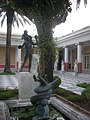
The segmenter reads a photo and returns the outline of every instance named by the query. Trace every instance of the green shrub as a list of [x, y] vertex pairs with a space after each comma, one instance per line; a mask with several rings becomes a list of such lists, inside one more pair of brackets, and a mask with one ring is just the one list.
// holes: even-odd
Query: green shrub
[[77, 86], [83, 87], [86, 89], [83, 91], [81, 95], [78, 95], [68, 90], [62, 89], [64, 88], [57, 87], [54, 91], [54, 93], [59, 95], [67, 99], [72, 102], [73, 102], [77, 103], [75, 102], [81, 103], [79, 102], [86, 103], [88, 102], [86, 101], [90, 101], [90, 84], [84, 83], [82, 83]]
[[81, 98], [82, 97], [84, 101], [86, 101], [90, 100], [90, 84], [86, 83], [82, 83], [77, 85], [86, 89], [82, 92]]
[[62, 88], [57, 88], [55, 91], [55, 93], [61, 96], [66, 98], [70, 95], [73, 95], [73, 93], [69, 91]]
[[82, 93], [83, 98], [87, 101], [90, 100], [90, 87], [87, 87]]
[[79, 83], [81, 84], [77, 84], [77, 86], [85, 88], [90, 87], [90, 84], [86, 83]]
[[54, 84], [54, 89], [58, 88], [61, 83], [61, 79], [57, 76], [55, 76], [54, 75], [53, 80], [57, 80]]
[[14, 97], [17, 97], [18, 91], [17, 89], [13, 90], [6, 89], [8, 90], [0, 90], [0, 100], [6, 100], [10, 99]]
[[78, 95], [70, 95], [66, 98], [69, 100], [73, 102], [84, 102], [85, 100], [82, 96]]
[[63, 88], [58, 88], [54, 90], [55, 93], [69, 100], [69, 101], [76, 102], [80, 102], [85, 101], [84, 95], [83, 97], [81, 94], [81, 96], [74, 93], [68, 90], [62, 89]]

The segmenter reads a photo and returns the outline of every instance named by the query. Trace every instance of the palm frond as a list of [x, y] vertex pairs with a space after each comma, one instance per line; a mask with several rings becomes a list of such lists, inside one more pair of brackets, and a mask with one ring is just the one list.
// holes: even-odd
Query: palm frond
[[0, 16], [1, 18], [3, 14], [0, 14]]
[[18, 15], [14, 14], [14, 18], [13, 18], [17, 25], [18, 28], [19, 26], [19, 22], [18, 21], [17, 16]]
[[1, 9], [0, 12], [0, 18], [3, 14], [1, 13], [3, 13], [3, 9]]
[[[81, 1], [82, 0], [77, 0], [77, 3], [76, 8], [79, 8]], [[84, 4], [86, 8], [87, 2], [87, 0], [84, 0]]]
[[4, 14], [2, 19], [1, 22], [1, 26], [2, 28], [6, 15], [6, 14]]
[[17, 18], [21, 24], [23, 26], [24, 26], [23, 22], [19, 15], [17, 13], [17, 17], [19, 18]]
[[3, 12], [3, 9], [1, 7], [0, 12], [0, 16]]
[[86, 7], [87, 3], [87, 0], [84, 0], [84, 4]]
[[14, 17], [13, 19], [12, 24], [15, 29], [14, 21]]
[[28, 23], [30, 25], [31, 25], [29, 20], [26, 18], [24, 17], [26, 16], [21, 15], [22, 18], [25, 24]]
[[14, 25], [15, 21], [14, 16], [13, 18], [12, 25], [15, 29], [15, 23]]

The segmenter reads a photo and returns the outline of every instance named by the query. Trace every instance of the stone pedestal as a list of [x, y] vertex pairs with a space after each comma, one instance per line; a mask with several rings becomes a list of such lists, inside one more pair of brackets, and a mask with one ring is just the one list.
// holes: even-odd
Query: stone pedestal
[[78, 77], [78, 72], [74, 72], [74, 76]]
[[36, 81], [35, 83], [33, 77], [34, 74], [37, 75], [37, 73], [21, 72], [18, 74], [19, 80], [19, 101], [30, 101], [31, 95], [32, 97], [35, 93], [34, 94], [34, 89], [37, 85]]

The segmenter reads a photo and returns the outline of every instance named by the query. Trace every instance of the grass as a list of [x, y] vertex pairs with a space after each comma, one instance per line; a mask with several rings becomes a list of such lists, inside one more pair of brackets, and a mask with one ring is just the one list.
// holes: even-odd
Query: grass
[[0, 89], [0, 100], [6, 100], [16, 98], [18, 97], [18, 90], [17, 89], [13, 90], [5, 89], [7, 90]]
[[11, 72], [10, 73], [6, 72], [1, 72], [0, 75], [15, 75], [15, 73]]
[[90, 84], [84, 82], [84, 83], [77, 84], [77, 86], [81, 87], [86, 88], [90, 87]]

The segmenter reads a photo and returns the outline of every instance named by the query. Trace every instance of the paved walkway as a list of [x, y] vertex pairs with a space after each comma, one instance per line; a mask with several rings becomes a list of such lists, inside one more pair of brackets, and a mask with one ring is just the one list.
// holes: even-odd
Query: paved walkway
[[[90, 83], [90, 75], [84, 74], [80, 74], [77, 76], [75, 76], [73, 72], [69, 72], [61, 73], [60, 71], [56, 71], [55, 73], [54, 71], [54, 74], [60, 77], [62, 82], [61, 83], [60, 87], [71, 91], [77, 94], [80, 94], [81, 96], [81, 94], [84, 89], [85, 88], [82, 88], [75, 85], [78, 83], [84, 83], [82, 82]], [[18, 88], [18, 79], [17, 75], [0, 75], [0, 88], [4, 88], [7, 89], [5, 88], [13, 89]]]
[[81, 94], [84, 89], [84, 88], [76, 86], [77, 84], [85, 82], [88, 83], [90, 83], [90, 75], [86, 74], [78, 74], [76, 77], [74, 72], [67, 72], [61, 73], [60, 71], [56, 71], [55, 74], [56, 75], [60, 77], [61, 79], [61, 83], [60, 87], [68, 90], [73, 92], [74, 93], [81, 95]]
[[10, 89], [13, 89], [18, 88], [18, 80], [17, 75], [0, 75], [0, 88], [8, 89], [6, 88]]

